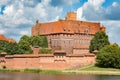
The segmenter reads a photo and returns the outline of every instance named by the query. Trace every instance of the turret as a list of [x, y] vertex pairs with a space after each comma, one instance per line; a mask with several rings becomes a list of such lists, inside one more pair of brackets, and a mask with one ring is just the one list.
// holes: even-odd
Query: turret
[[76, 20], [77, 14], [74, 12], [68, 12], [66, 16], [66, 20]]

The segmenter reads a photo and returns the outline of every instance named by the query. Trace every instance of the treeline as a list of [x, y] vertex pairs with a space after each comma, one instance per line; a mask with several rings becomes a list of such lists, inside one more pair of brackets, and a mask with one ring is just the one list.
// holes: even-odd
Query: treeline
[[96, 54], [97, 58], [96, 61], [96, 65], [100, 67], [111, 68], [120, 68], [120, 47], [116, 44], [110, 44], [109, 39], [108, 41], [108, 36], [103, 32], [97, 32], [94, 37], [91, 41], [90, 46], [90, 52], [94, 52], [94, 50], [97, 50], [99, 52]]
[[33, 49], [32, 51], [31, 47], [39, 47], [43, 48], [43, 49], [48, 47], [48, 44], [46, 36], [29, 36], [25, 35], [21, 37], [18, 43], [14, 42], [9, 42], [2, 40], [0, 40], [0, 52], [8, 52], [6, 53], [10, 55], [17, 54], [29, 54], [33, 53]]

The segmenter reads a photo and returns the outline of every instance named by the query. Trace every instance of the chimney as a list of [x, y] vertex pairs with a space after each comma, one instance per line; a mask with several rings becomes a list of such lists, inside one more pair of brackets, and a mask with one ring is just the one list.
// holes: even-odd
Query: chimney
[[40, 48], [38, 47], [32, 47], [32, 48], [34, 55], [38, 55], [39, 53]]
[[78, 13], [72, 12], [68, 12], [66, 16], [66, 20], [76, 20], [77, 14]]

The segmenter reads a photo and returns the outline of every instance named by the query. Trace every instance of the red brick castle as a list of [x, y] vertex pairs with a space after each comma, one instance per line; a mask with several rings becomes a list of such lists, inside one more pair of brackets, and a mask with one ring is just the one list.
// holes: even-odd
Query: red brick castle
[[90, 42], [92, 38], [93, 38], [95, 33], [99, 31], [105, 31], [105, 27], [101, 26], [100, 23], [91, 22], [79, 21], [76, 20], [76, 15], [77, 17], [76, 13], [72, 12], [68, 12], [65, 20], [60, 20], [53, 22], [44, 23], [40, 23], [37, 21], [36, 20], [36, 25], [32, 27], [32, 35], [34, 36], [39, 35], [43, 35], [47, 36], [49, 48], [52, 48], [53, 51], [58, 50], [65, 50], [65, 52], [69, 54], [70, 53], [75, 53], [79, 54], [88, 53], [89, 49]]
[[[44, 23], [40, 23], [37, 21], [36, 20], [36, 25], [32, 27], [32, 36], [40, 35], [44, 35], [47, 36], [49, 49], [50, 48], [51, 48], [53, 52], [52, 54], [38, 54], [39, 50], [39, 48], [33, 48], [34, 52], [34, 54], [24, 54], [8, 55], [0, 53], [0, 67], [5, 66], [8, 68], [13, 69], [24, 69], [28, 68], [35, 69], [49, 69], [60, 70], [74, 68], [80, 67], [92, 64], [96, 63], [95, 62], [95, 58], [96, 58], [94, 54], [90, 54], [89, 51], [90, 40], [93, 38], [95, 33], [99, 31], [104, 31], [105, 33], [105, 27], [100, 25], [100, 23], [89, 22], [81, 21], [77, 21], [76, 18], [76, 13], [72, 12], [68, 12], [65, 20], [60, 20], [53, 22]], [[4, 36], [0, 36], [0, 38], [4, 39]]]

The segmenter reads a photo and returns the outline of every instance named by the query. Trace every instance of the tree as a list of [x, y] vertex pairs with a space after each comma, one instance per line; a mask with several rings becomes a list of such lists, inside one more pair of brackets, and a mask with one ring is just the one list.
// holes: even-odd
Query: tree
[[31, 45], [34, 47], [40, 47], [41, 39], [39, 36], [32, 36], [31, 39]]
[[18, 54], [23, 54], [24, 53], [22, 49], [21, 50], [17, 43], [8, 43], [8, 45], [6, 46], [5, 53], [6, 51], [9, 55]]
[[41, 41], [40, 45], [41, 47], [46, 48], [48, 47], [48, 43], [47, 38], [46, 36], [40, 36]]
[[90, 45], [90, 50], [88, 51], [93, 52], [95, 50], [99, 50], [106, 45], [109, 45], [110, 44], [108, 38], [108, 37], [104, 32], [100, 31], [101, 32], [98, 32], [95, 34], [93, 39], [91, 40]]
[[22, 40], [21, 41], [20, 40], [18, 44], [20, 48], [21, 49], [25, 52], [24, 53], [30, 54], [31, 53], [33, 53], [33, 52], [28, 41]]
[[30, 37], [26, 35], [25, 35], [21, 37], [19, 43], [18, 42], [19, 47], [24, 51], [22, 52], [29, 54], [29, 53], [33, 53], [33, 52], [30, 46], [31, 45], [30, 41], [31, 43], [31, 37]]
[[23, 35], [20, 39], [19, 43], [23, 41], [27, 41], [29, 44], [30, 45], [31, 38], [29, 36], [25, 35]]
[[31, 45], [35, 47], [41, 47], [45, 48], [48, 47], [48, 44], [46, 36], [41, 36], [37, 35], [39, 36], [32, 36], [31, 39]]
[[6, 47], [9, 42], [4, 40], [0, 40], [0, 52], [4, 52], [6, 48]]
[[97, 64], [96, 65], [101, 67], [105, 67], [109, 68], [107, 67], [116, 68], [120, 68], [120, 49], [118, 45], [114, 44], [112, 45], [108, 45], [103, 48], [98, 52], [97, 57]]

